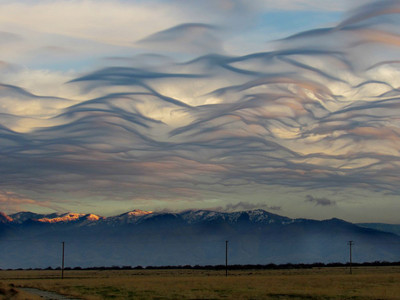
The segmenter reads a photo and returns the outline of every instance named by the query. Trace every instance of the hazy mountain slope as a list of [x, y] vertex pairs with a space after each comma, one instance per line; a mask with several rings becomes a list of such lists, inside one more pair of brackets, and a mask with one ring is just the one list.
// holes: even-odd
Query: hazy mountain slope
[[4, 268], [60, 266], [61, 257], [61, 242], [65, 240], [66, 265], [72, 267], [79, 266], [148, 265], [223, 264], [225, 257], [225, 241], [229, 240], [229, 263], [234, 264], [245, 264], [335, 262], [346, 262], [348, 258], [348, 240], [356, 242], [353, 249], [354, 261], [398, 261], [400, 250], [400, 236], [363, 227], [337, 219], [319, 221], [303, 219], [292, 219], [276, 215], [260, 210], [226, 213], [199, 210], [179, 213], [147, 213], [138, 212], [114, 217], [93, 219], [81, 218], [60, 222], [42, 222], [35, 220], [27, 220], [21, 223], [12, 221], [0, 224], [0, 267]]
[[394, 224], [376, 223], [358, 223], [357, 225], [361, 227], [363, 227], [378, 230], [393, 233], [400, 236], [400, 225], [398, 224]]

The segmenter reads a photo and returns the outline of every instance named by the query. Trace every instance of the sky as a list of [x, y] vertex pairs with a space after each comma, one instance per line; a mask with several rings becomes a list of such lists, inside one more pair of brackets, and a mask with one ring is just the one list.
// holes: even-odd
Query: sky
[[399, 223], [400, 195], [399, 173], [400, 161], [400, 1], [254, 0], [187, 1], [183, 0], [93, 0], [53, 1], [2, 0], [0, 8], [0, 210], [8, 214], [20, 211], [93, 213], [109, 216], [135, 209], [160, 210], [210, 209], [229, 211], [261, 208], [277, 214], [298, 218], [325, 219], [335, 217], [354, 222], [376, 222]]

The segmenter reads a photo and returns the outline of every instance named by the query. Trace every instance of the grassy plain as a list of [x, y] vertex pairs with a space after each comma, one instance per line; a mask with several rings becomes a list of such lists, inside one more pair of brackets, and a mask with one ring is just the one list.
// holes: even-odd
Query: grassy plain
[[[18, 291], [18, 287], [31, 287], [51, 291], [84, 299], [293, 299], [400, 299], [400, 267], [360, 267], [354, 268], [351, 276], [346, 268], [321, 268], [290, 270], [252, 270], [230, 271], [226, 278], [224, 271], [196, 270], [141, 270], [65, 271], [65, 278], [60, 280], [60, 271], [0, 271], [0, 287], [4, 290], [13, 289]], [[36, 299], [27, 297], [22, 292], [8, 297], [3, 295], [3, 299]]]

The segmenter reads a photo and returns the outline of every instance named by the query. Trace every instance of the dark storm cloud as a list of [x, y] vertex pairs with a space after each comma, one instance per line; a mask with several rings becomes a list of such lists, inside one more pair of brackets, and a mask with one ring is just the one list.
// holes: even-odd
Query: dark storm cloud
[[[34, 95], [17, 87], [2, 85], [0, 95], [6, 105], [1, 108], [0, 137], [2, 144], [0, 161], [1, 189], [27, 191], [36, 196], [69, 193], [75, 196], [116, 200], [139, 199], [181, 199], [198, 200], [233, 193], [250, 193], [270, 187], [295, 187], [306, 193], [319, 189], [337, 190], [349, 187], [400, 195], [398, 180], [400, 133], [398, 117], [400, 94], [397, 85], [398, 71], [398, 48], [388, 47], [387, 41], [373, 40], [381, 47], [378, 56], [370, 59], [370, 47], [355, 47], [354, 41], [361, 43], [371, 41], [371, 36], [366, 36], [364, 22], [372, 17], [378, 25], [380, 17], [397, 12], [399, 3], [390, 1], [380, 12], [371, 13], [368, 5], [335, 28], [316, 30], [298, 34], [280, 42], [282, 48], [274, 51], [238, 56], [215, 54], [202, 56], [184, 63], [160, 60], [160, 65], [143, 63], [139, 66], [103, 68], [70, 81], [69, 85], [100, 96], [68, 104], [68, 100]], [[199, 47], [203, 49], [216, 47], [212, 37], [215, 27], [203, 24], [184, 24], [149, 37], [145, 43], [187, 43], [186, 38], [198, 38], [198, 31], [205, 35]], [[50, 117], [31, 114], [17, 108], [25, 104], [52, 112]], [[306, 201], [325, 206], [336, 205], [333, 200], [308, 196]], [[37, 122], [30, 131], [19, 132], [15, 129], [29, 118]], [[225, 209], [252, 209], [252, 205], [242, 201], [236, 204], [228, 204]], [[398, 22], [391, 27], [390, 38], [395, 36]], [[374, 25], [368, 24], [369, 31]]]
[[315, 204], [317, 206], [334, 206], [336, 205], [336, 201], [331, 200], [326, 198], [320, 198], [314, 197], [310, 195], [307, 195], [306, 198], [306, 202], [310, 202]]

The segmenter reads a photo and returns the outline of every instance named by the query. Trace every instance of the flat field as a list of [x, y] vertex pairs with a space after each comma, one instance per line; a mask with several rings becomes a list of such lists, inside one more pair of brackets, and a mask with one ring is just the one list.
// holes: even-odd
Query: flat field
[[81, 271], [67, 270], [64, 274], [65, 278], [60, 280], [60, 271], [0, 271], [0, 298], [5, 299], [38, 299], [19, 288], [24, 287], [29, 287], [58, 293], [81, 299], [293, 299], [400, 299], [400, 267], [357, 267], [350, 276], [348, 268], [324, 268], [281, 270], [250, 270], [230, 271], [227, 278], [224, 271], [196, 270], [127, 270]]

